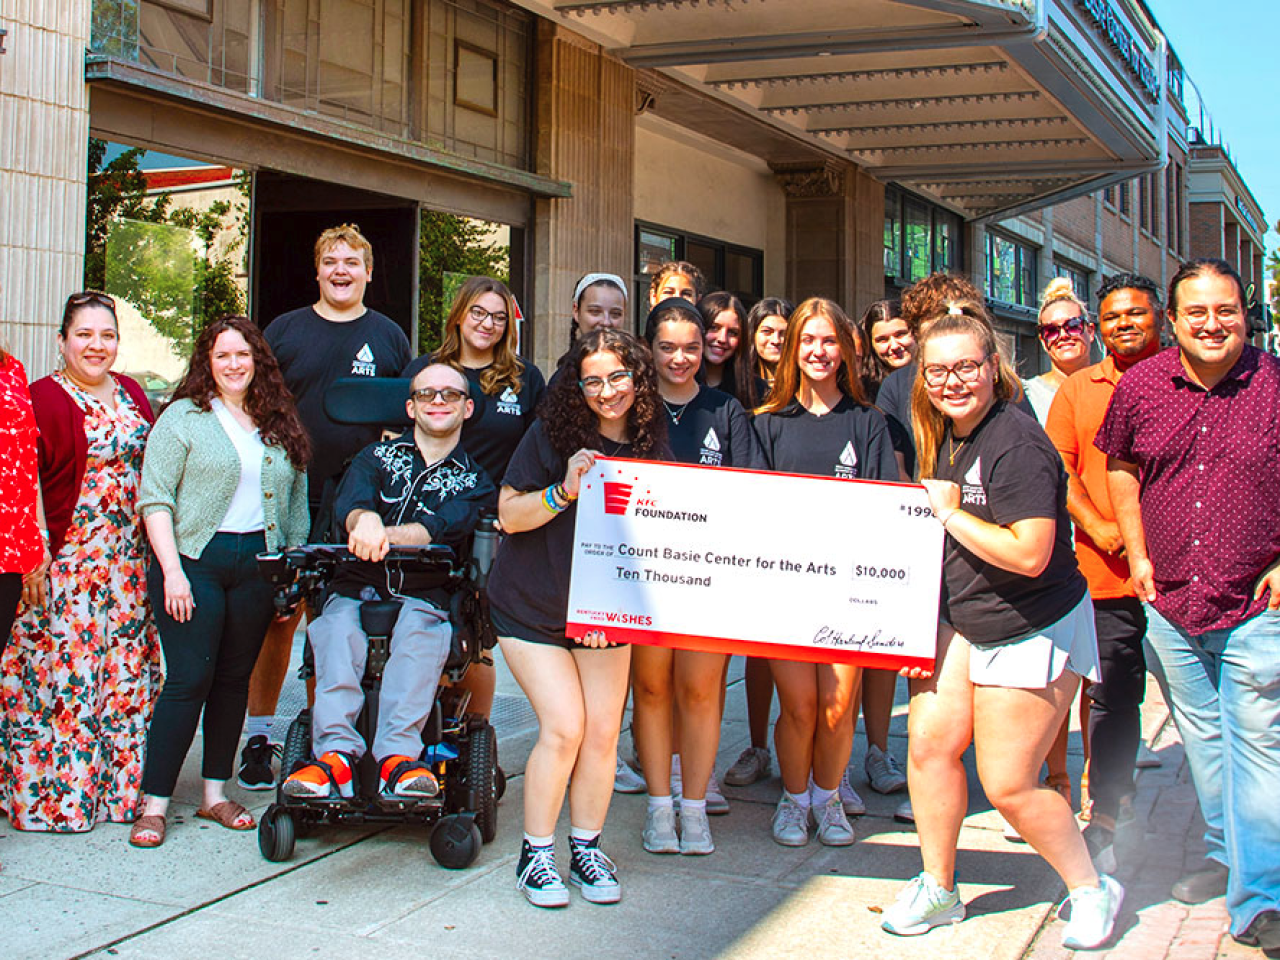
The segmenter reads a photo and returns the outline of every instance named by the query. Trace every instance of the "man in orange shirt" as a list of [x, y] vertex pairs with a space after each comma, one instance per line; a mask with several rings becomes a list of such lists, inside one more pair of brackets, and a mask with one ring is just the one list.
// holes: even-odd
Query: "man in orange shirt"
[[1093, 802], [1092, 819], [1084, 834], [1099, 870], [1113, 873], [1116, 867], [1112, 842], [1121, 803], [1134, 795], [1134, 765], [1141, 734], [1139, 709], [1145, 689], [1144, 637], [1146, 630], [1146, 615], [1130, 580], [1128, 563], [1107, 488], [1107, 458], [1093, 443], [1119, 379], [1130, 366], [1159, 352], [1160, 294], [1153, 281], [1137, 275], [1121, 274], [1106, 279], [1099, 291], [1099, 334], [1107, 354], [1103, 361], [1069, 376], [1055, 396], [1044, 427], [1062, 457], [1068, 477], [1068, 510], [1074, 523], [1077, 559], [1093, 600], [1102, 678], [1086, 690], [1093, 704], [1089, 717], [1089, 790]]

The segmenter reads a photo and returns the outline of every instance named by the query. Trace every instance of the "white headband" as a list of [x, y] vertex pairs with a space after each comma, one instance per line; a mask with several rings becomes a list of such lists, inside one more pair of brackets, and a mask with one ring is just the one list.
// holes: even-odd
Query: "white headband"
[[953, 315], [958, 316], [964, 314], [964, 310], [961, 306], [954, 304], [949, 304], [947, 311], [948, 315]]
[[609, 273], [588, 273], [579, 280], [575, 288], [572, 302], [576, 306], [586, 288], [601, 282], [606, 282], [611, 284], [621, 291], [625, 301], [627, 297], [627, 288], [625, 283], [619, 276]]

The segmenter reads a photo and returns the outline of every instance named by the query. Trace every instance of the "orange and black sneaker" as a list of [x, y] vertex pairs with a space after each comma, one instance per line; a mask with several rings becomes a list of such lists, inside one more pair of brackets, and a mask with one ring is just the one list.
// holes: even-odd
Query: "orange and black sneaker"
[[422, 799], [434, 797], [439, 793], [439, 785], [435, 776], [424, 762], [405, 756], [391, 756], [384, 759], [380, 766], [380, 788], [383, 795], [391, 797], [401, 797], [411, 799]]
[[348, 759], [345, 755], [335, 752], [329, 752], [289, 775], [281, 789], [286, 796], [325, 799], [352, 798], [354, 792], [352, 770]]

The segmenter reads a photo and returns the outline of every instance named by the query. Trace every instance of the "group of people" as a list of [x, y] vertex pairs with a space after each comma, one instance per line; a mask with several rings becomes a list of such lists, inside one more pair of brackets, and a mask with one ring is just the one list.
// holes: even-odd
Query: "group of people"
[[[1095, 323], [1070, 285], [1049, 285], [1038, 327], [1054, 368], [1024, 387], [1007, 360], [981, 293], [965, 278], [938, 273], [854, 321], [831, 299], [763, 299], [749, 311], [685, 262], [666, 263], [653, 277], [643, 338], [628, 333], [629, 285], [613, 273], [586, 273], [573, 291], [570, 344], [549, 381], [518, 354], [517, 304], [504, 283], [476, 276], [458, 290], [436, 353], [416, 360], [397, 325], [364, 305], [373, 249], [352, 225], [327, 230], [315, 244], [319, 300], [258, 329], [243, 317], [216, 320], [196, 340], [189, 370], [157, 419], [136, 382], [111, 372], [119, 338], [111, 298], [89, 291], [68, 300], [59, 339], [64, 366], [28, 389], [16, 358], [0, 354], [0, 424], [13, 451], [0, 465], [0, 614], [20, 610], [0, 667], [0, 804], [20, 829], [83, 830], [102, 820], [130, 821], [136, 847], [164, 843], [168, 802], [203, 711], [203, 816], [235, 831], [254, 827], [252, 815], [225, 792], [248, 711], [238, 782], [251, 789], [275, 785], [270, 727], [298, 618], [276, 617], [255, 554], [335, 534], [359, 557], [308, 621], [316, 669], [313, 761], [283, 775], [287, 794], [349, 797], [356, 758], [372, 750], [382, 792], [410, 798], [439, 791], [420, 741], [449, 642], [440, 597], [383, 559], [392, 545], [462, 542], [492, 507], [503, 535], [490, 577], [491, 617], [505, 663], [529, 698], [540, 726], [526, 769], [517, 887], [538, 907], [568, 905], [553, 834], [568, 795], [570, 883], [594, 904], [620, 900], [618, 872], [600, 840], [614, 788], [648, 794], [642, 846], [652, 854], [712, 854], [710, 815], [728, 810], [715, 773], [728, 658], [721, 654], [615, 643], [606, 630], [565, 635], [575, 511], [582, 479], [601, 455], [853, 479], [922, 482], [945, 539], [935, 668], [911, 670], [906, 773], [888, 747], [896, 674], [853, 666], [748, 659], [746, 677], [751, 743], [724, 776], [743, 786], [770, 775], [768, 724], [774, 688], [781, 706], [772, 738], [782, 783], [771, 834], [782, 845], [854, 843], [849, 817], [866, 811], [848, 775], [858, 709], [866, 724], [866, 778], [878, 792], [910, 791], [898, 815], [916, 822], [924, 867], [882, 917], [887, 932], [912, 936], [965, 916], [955, 884], [956, 845], [968, 798], [962, 755], [974, 743], [982, 788], [1011, 828], [1057, 870], [1070, 894], [1067, 947], [1094, 948], [1109, 939], [1123, 899], [1111, 841], [1130, 808], [1145, 669], [1161, 678], [1184, 740], [1208, 825], [1210, 864], [1180, 881], [1174, 893], [1190, 903], [1226, 892], [1236, 937], [1267, 947], [1280, 941], [1280, 815], [1265, 797], [1280, 784], [1274, 652], [1280, 593], [1280, 430], [1274, 419], [1280, 363], [1247, 345], [1240, 278], [1220, 260], [1187, 263], [1170, 284], [1168, 316], [1178, 345], [1160, 352], [1161, 294], [1149, 280], [1126, 274], [1104, 282], [1096, 330], [1107, 356], [1090, 365]], [[373, 744], [354, 734], [364, 645], [355, 608], [372, 595], [402, 600]], [[330, 421], [322, 397], [336, 379], [405, 376], [407, 430], [395, 437]], [[1090, 821], [1082, 834], [1062, 782], [1066, 720], [1083, 678], [1088, 715]], [[493, 671], [471, 670], [466, 679], [473, 711], [489, 712]], [[617, 748], [630, 693], [638, 772]]]

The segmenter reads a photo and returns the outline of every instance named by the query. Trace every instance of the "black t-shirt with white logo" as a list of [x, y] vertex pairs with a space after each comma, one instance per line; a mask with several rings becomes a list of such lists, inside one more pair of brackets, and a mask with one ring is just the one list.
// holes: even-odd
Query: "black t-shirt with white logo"
[[847, 479], [898, 480], [898, 472], [888, 428], [883, 415], [875, 407], [863, 406], [845, 395], [834, 409], [823, 415], [813, 415], [796, 401], [776, 413], [759, 413], [753, 422], [770, 469], [781, 472]]
[[264, 335], [277, 360], [286, 384], [294, 396], [300, 418], [312, 441], [312, 460], [308, 471], [309, 495], [313, 510], [321, 502], [326, 480], [338, 477], [348, 459], [381, 436], [381, 428], [376, 425], [341, 425], [333, 423], [324, 412], [324, 393], [336, 379], [348, 377], [396, 377], [412, 357], [411, 345], [401, 328], [385, 315], [369, 309], [356, 320], [340, 322], [328, 321], [309, 306], [280, 315], [266, 327]]
[[[1066, 475], [1059, 454], [1034, 418], [999, 400], [979, 425], [963, 442], [944, 437], [938, 455], [937, 477], [961, 485], [962, 509], [988, 522], [1003, 526], [1031, 518], [1055, 519], [1056, 531], [1050, 563], [1038, 577], [1026, 577], [983, 561], [948, 535], [945, 541], [941, 615], [975, 646], [993, 646], [1016, 641], [1044, 630], [1069, 613], [1087, 593], [1087, 584], [1078, 569], [1066, 506]], [[954, 465], [950, 463], [949, 450], [954, 450]]]
[[[518, 392], [507, 386], [501, 387], [495, 395], [484, 394], [481, 384], [481, 376], [487, 368], [464, 368], [475, 409], [462, 426], [461, 444], [468, 454], [485, 469], [495, 486], [500, 484], [509, 462], [521, 439], [536, 420], [536, 408], [546, 391], [545, 381], [540, 370], [532, 363], [524, 363], [521, 373], [521, 386]], [[422, 356], [411, 362], [400, 375], [411, 379], [432, 361], [430, 356]]]
[[669, 440], [676, 462], [689, 464], [759, 470], [768, 468], [748, 415], [737, 399], [722, 391], [702, 386], [695, 397], [683, 406], [666, 403]]

